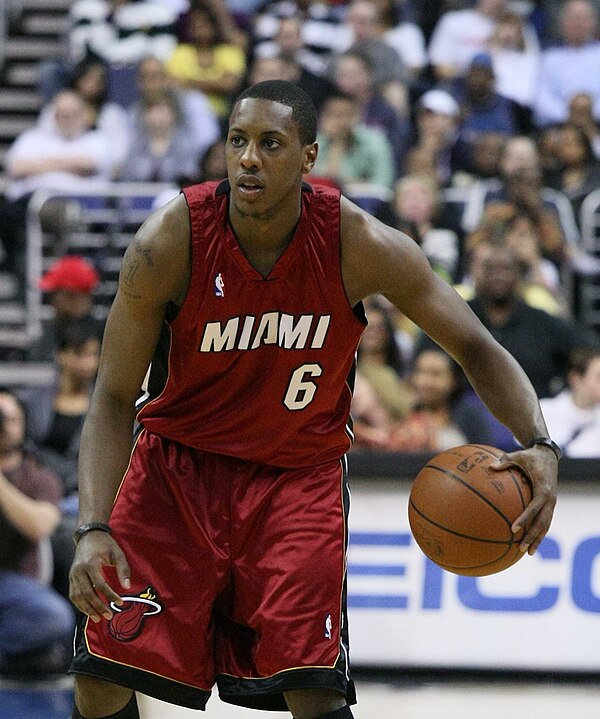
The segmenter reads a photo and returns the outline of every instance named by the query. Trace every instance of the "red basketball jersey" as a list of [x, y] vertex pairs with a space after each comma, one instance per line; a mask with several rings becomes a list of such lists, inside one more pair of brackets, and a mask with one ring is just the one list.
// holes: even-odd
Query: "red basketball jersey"
[[340, 193], [328, 188], [303, 186], [301, 215], [293, 239], [266, 278], [253, 268], [244, 255], [228, 222], [228, 182], [199, 184], [184, 190], [190, 213], [192, 256], [191, 280], [186, 299], [176, 316], [168, 320], [152, 366], [149, 387], [150, 398], [137, 418], [151, 432], [198, 449], [280, 467], [308, 466], [338, 458], [350, 448], [351, 434], [348, 424], [356, 349], [366, 322], [351, 309], [342, 282], [340, 256]]

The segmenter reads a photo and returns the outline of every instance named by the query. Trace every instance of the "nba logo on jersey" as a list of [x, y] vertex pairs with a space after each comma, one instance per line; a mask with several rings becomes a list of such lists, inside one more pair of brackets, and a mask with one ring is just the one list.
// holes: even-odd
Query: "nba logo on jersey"
[[215, 287], [214, 288], [214, 293], [216, 297], [224, 297], [224, 281], [221, 273], [218, 273], [215, 278], [214, 283]]
[[331, 639], [332, 637], [332, 621], [331, 616], [332, 615], [328, 614], [325, 620], [325, 630], [324, 635], [326, 639]]

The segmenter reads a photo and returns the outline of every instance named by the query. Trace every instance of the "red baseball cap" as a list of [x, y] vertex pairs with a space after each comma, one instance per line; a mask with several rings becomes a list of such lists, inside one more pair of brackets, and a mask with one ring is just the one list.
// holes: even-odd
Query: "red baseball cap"
[[39, 288], [44, 291], [49, 292], [61, 289], [86, 293], [90, 293], [98, 283], [100, 279], [99, 275], [95, 269], [85, 258], [76, 256], [65, 256], [54, 263], [49, 269], [41, 278], [38, 283]]

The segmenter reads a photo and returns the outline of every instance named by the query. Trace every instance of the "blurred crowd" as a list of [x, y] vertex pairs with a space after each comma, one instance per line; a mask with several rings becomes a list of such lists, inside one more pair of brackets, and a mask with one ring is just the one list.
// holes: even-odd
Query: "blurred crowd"
[[[517, 358], [539, 393], [550, 431], [568, 457], [600, 457], [600, 343], [597, 331], [580, 321], [572, 292], [574, 275], [599, 273], [593, 258], [585, 256], [580, 239], [582, 202], [600, 186], [600, 4], [599, 0], [524, 1], [308, 0], [73, 0], [65, 55], [39, 64], [39, 86], [45, 102], [36, 125], [18, 137], [5, 158], [5, 190], [0, 200], [1, 270], [22, 279], [28, 202], [40, 187], [67, 193], [109, 182], [167, 182], [173, 186], [156, 203], [167, 201], [187, 184], [223, 178], [227, 114], [236, 95], [248, 85], [271, 78], [297, 82], [312, 98], [319, 114], [319, 158], [308, 182], [331, 184], [382, 221], [404, 231], [420, 245], [435, 271], [456, 287], [497, 340]], [[55, 316], [28, 352], [28, 359], [54, 363], [55, 379], [46, 386], [0, 391], [0, 545], [14, 548], [0, 556], [0, 594], [21, 608], [18, 621], [0, 605], [0, 663], [18, 655], [35, 662], [39, 647], [63, 647], [73, 619], [64, 602], [77, 504], [76, 468], [79, 436], [97, 371], [102, 329], [93, 312], [94, 293], [100, 279], [92, 258], [79, 257], [68, 244], [68, 205], [60, 204], [44, 218], [56, 235], [55, 262], [39, 281]], [[431, 453], [465, 442], [487, 443], [509, 450], [518, 445], [476, 397], [460, 368], [381, 295], [364, 303], [369, 323], [359, 350], [353, 411], [356, 448]], [[39, 552], [48, 541], [52, 543], [51, 587]], [[42, 596], [48, 619], [40, 630], [40, 608], [25, 599]], [[28, 581], [47, 588], [33, 596]], [[23, 524], [18, 505], [34, 520]]]

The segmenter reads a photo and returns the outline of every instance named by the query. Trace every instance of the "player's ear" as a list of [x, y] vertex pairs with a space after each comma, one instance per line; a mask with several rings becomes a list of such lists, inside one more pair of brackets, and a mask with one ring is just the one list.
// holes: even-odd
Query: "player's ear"
[[302, 170], [303, 174], [309, 173], [313, 168], [317, 158], [318, 152], [318, 145], [316, 142], [309, 145], [305, 146], [304, 151], [304, 156], [302, 164]]

